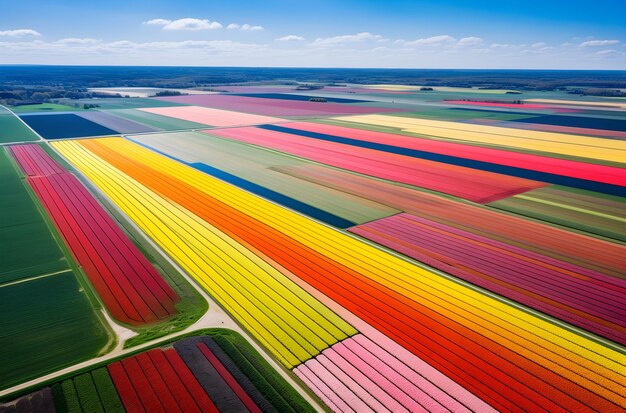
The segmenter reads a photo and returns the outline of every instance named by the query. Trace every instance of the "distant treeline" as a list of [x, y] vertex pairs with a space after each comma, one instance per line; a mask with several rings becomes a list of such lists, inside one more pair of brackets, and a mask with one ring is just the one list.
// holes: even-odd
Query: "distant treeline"
[[20, 66], [6, 65], [0, 67], [0, 84], [37, 85], [88, 87], [138, 86], [145, 87], [181, 88], [248, 82], [312, 82], [335, 83], [396, 83], [433, 86], [477, 87], [518, 89], [523, 88], [539, 89], [572, 86], [607, 88], [626, 88], [626, 71], [502, 70], [456, 70], [434, 69], [374, 69], [318, 68], [253, 68], [231, 67], [136, 67], [96, 66]]
[[626, 97], [626, 92], [619, 90], [603, 88], [590, 88], [586, 89], [572, 89], [568, 90], [568, 93], [589, 96], [612, 97]]
[[489, 88], [524, 90], [565, 90], [572, 87], [584, 89], [597, 89], [606, 88], [619, 89], [626, 88], [626, 71], [500, 70], [393, 69], [297, 68], [190, 67], [132, 67], [110, 66], [33, 66], [5, 65], [0, 67], [0, 101], [5, 103], [14, 102], [43, 102], [61, 98], [79, 99], [93, 96], [86, 88], [101, 87], [142, 87], [183, 88], [198, 87], [213, 88], [225, 85], [257, 83], [287, 84], [294, 85], [298, 82], [309, 82], [313, 84], [343, 84], [347, 83], [362, 84], [398, 83], [406, 85]]
[[28, 85], [23, 86], [0, 84], [0, 104], [13, 106], [33, 104], [53, 102], [63, 99], [78, 99], [100, 97], [111, 97], [111, 95], [100, 94], [88, 91], [87, 89], [82, 88], [68, 87], [61, 84], [54, 86]]

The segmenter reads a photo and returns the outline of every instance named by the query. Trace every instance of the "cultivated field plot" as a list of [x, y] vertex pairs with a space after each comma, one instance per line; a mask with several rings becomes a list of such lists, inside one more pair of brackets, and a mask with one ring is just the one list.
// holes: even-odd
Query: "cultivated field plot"
[[82, 117], [98, 124], [102, 126], [116, 131], [119, 133], [138, 133], [153, 132], [157, 130], [157, 129], [151, 127], [135, 121], [116, 116], [108, 112], [100, 111], [85, 111], [78, 114]]
[[626, 198], [579, 190], [566, 187], [550, 186], [491, 203], [490, 206], [522, 215], [571, 228], [591, 234], [626, 242], [626, 234], [621, 230], [626, 224]]
[[380, 108], [333, 103], [323, 103], [306, 101], [271, 99], [230, 95], [195, 95], [191, 96], [181, 96], [157, 98], [162, 101], [167, 102], [188, 104], [249, 113], [261, 115], [281, 117], [312, 117], [345, 114], [356, 114], [390, 112], [396, 112], [400, 110], [391, 108]]
[[14, 114], [10, 111], [0, 106], [0, 143], [18, 142], [25, 141], [32, 141], [39, 140], [39, 137], [31, 130]]
[[507, 128], [456, 123], [396, 117], [383, 115], [368, 115], [370, 116], [343, 118], [347, 121], [396, 128], [402, 131], [444, 139], [488, 146], [504, 147], [512, 149], [540, 152], [549, 156], [565, 158], [571, 157], [582, 158], [586, 162], [596, 163], [609, 162], [623, 163], [626, 150], [626, 142], [616, 140], [584, 137], [537, 131], [533, 133]]
[[0, 405], [0, 411], [10, 413], [29, 412], [166, 412], [285, 412], [304, 413], [315, 411], [277, 371], [272, 368], [241, 336], [228, 331], [206, 330], [206, 334], [177, 341], [166, 348], [156, 348], [80, 374]]
[[102, 351], [110, 339], [108, 332], [95, 312], [92, 302], [77, 279], [76, 268], [62, 251], [41, 213], [36, 206], [4, 148], [0, 148], [0, 191], [2, 195], [0, 202], [0, 240], [2, 244], [0, 283], [0, 340], [0, 388], [6, 388], [21, 382], [95, 356]]
[[[45, 142], [7, 145], [5, 192], [2, 247], [11, 252], [0, 267], [1, 315], [18, 307], [34, 327], [44, 324], [44, 305], [99, 325], [87, 299], [99, 297], [111, 316], [128, 329], [112, 325], [119, 341], [115, 353], [75, 372], [11, 393], [22, 398], [0, 407], [0, 411], [177, 411], [308, 412], [325, 407], [335, 412], [369, 412], [624, 411], [626, 404], [626, 116], [621, 101], [566, 93], [406, 85], [241, 84], [211, 87], [210, 94], [86, 100], [84, 110], [53, 114], [22, 114], [24, 120], [69, 116], [71, 121], [40, 126]], [[54, 368], [28, 375], [30, 364], [43, 357], [82, 353], [72, 349], [79, 321], [70, 322], [45, 354], [26, 355], [17, 347], [0, 350], [11, 376], [5, 387]], [[59, 296], [76, 283], [70, 299], [19, 306], [26, 292]], [[6, 321], [20, 341], [34, 334], [16, 327], [29, 324], [12, 314]], [[76, 118], [113, 132], [102, 137], [71, 125]], [[244, 331], [262, 353], [257, 353], [248, 341], [224, 326]], [[40, 330], [48, 336], [57, 325], [55, 319]], [[132, 346], [150, 341], [139, 353]], [[168, 334], [191, 326], [179, 337]]]
[[270, 117], [216, 109], [194, 106], [187, 106], [185, 107], [153, 108], [147, 108], [139, 109], [145, 112], [161, 115], [192, 122], [201, 123], [208, 126], [225, 127], [257, 124], [276, 123], [282, 121], [282, 119]]
[[93, 136], [116, 135], [116, 131], [105, 127], [73, 113], [47, 113], [43, 114], [23, 114], [19, 117], [41, 136], [46, 139], [56, 139]]
[[104, 350], [110, 339], [109, 334], [96, 314], [89, 299], [79, 283], [74, 272], [70, 269], [40, 278], [35, 277], [15, 284], [4, 284], [0, 286], [0, 323], [3, 327], [0, 336], [3, 344], [0, 350], [0, 387], [5, 388], [96, 356]]
[[[111, 115], [115, 117], [129, 120], [139, 124], [144, 125], [152, 129], [162, 131], [170, 131], [190, 129], [199, 129], [206, 128], [207, 125], [200, 123], [187, 121], [173, 117], [160, 115], [151, 113], [145, 110], [149, 106], [143, 106], [144, 110], [136, 109], [121, 109], [111, 110], [104, 112], [108, 115]], [[169, 107], [165, 109], [173, 109]]]

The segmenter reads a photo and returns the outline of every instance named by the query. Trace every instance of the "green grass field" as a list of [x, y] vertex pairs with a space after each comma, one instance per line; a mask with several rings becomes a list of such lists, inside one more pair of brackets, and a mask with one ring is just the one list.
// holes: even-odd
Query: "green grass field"
[[48, 112], [54, 112], [77, 111], [83, 111], [82, 105], [78, 105], [78, 107], [67, 105], [51, 103], [42, 103], [40, 104], [25, 105], [15, 106], [11, 107], [11, 110], [16, 113]]
[[62, 251], [53, 237], [46, 223], [31, 198], [4, 148], [0, 148], [0, 192], [2, 196], [0, 200], [0, 255], [0, 285], [27, 277], [36, 276], [70, 268]]
[[7, 110], [0, 106], [0, 143], [18, 142], [27, 141], [34, 141], [39, 140], [39, 137], [30, 129], [16, 116], [8, 110]]
[[83, 291], [75, 275], [70, 269], [65, 272], [9, 285], [0, 286], [0, 340], [0, 390], [96, 356], [102, 351], [109, 341], [108, 333], [94, 312], [87, 294]]

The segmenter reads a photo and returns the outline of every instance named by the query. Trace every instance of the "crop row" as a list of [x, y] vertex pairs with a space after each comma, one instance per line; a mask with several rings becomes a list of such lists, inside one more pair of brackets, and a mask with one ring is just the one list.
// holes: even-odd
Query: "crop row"
[[[124, 175], [133, 178], [263, 255], [309, 284], [401, 345], [497, 409], [535, 409], [539, 408], [579, 410], [587, 408], [610, 411], [626, 404], [626, 399], [616, 390], [624, 380], [624, 361], [622, 356], [609, 348], [494, 298], [421, 268], [361, 241], [303, 217], [120, 138], [61, 143], [57, 145], [64, 155], [88, 175], [113, 198], [117, 195], [106, 188], [116, 180], [128, 180], [123, 186], [127, 192], [131, 182]], [[112, 176], [108, 177], [101, 171], [106, 169]]]

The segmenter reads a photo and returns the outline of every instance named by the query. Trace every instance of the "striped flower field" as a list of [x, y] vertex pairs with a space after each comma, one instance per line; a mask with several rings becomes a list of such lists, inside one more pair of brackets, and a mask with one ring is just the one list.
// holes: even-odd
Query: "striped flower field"
[[[214, 84], [207, 78], [192, 89], [122, 88], [140, 98], [61, 99], [59, 104], [29, 104], [6, 111], [13, 121], [0, 147], [0, 245], [0, 326], [0, 413], [54, 412], [240, 412], [244, 413], [381, 412], [625, 412], [626, 404], [626, 119], [617, 98], [575, 95], [564, 91], [515, 90], [468, 87], [302, 82]], [[14, 138], [13, 132], [26, 129], [30, 132]]]
[[[391, 410], [436, 410], [434, 402], [445, 407], [445, 394], [451, 396], [466, 409], [485, 412], [486, 403], [497, 410], [618, 411], [626, 407], [623, 391], [626, 358], [622, 352], [529, 311], [407, 261], [353, 237], [274, 204], [206, 174], [123, 139], [94, 139], [90, 140], [57, 142], [53, 145], [174, 258], [238, 320], [288, 368], [292, 369], [334, 410], [341, 411], [382, 405]], [[349, 324], [356, 317], [402, 346], [415, 361], [408, 363], [386, 354], [384, 349]], [[436, 380], [417, 381], [418, 371], [408, 366], [422, 361], [444, 374]], [[620, 319], [597, 307], [582, 309], [600, 320]], [[339, 316], [317, 299], [334, 301], [344, 309]], [[294, 277], [311, 286], [317, 292], [309, 293], [290, 280]], [[605, 275], [595, 277], [617, 287], [621, 279]]]

